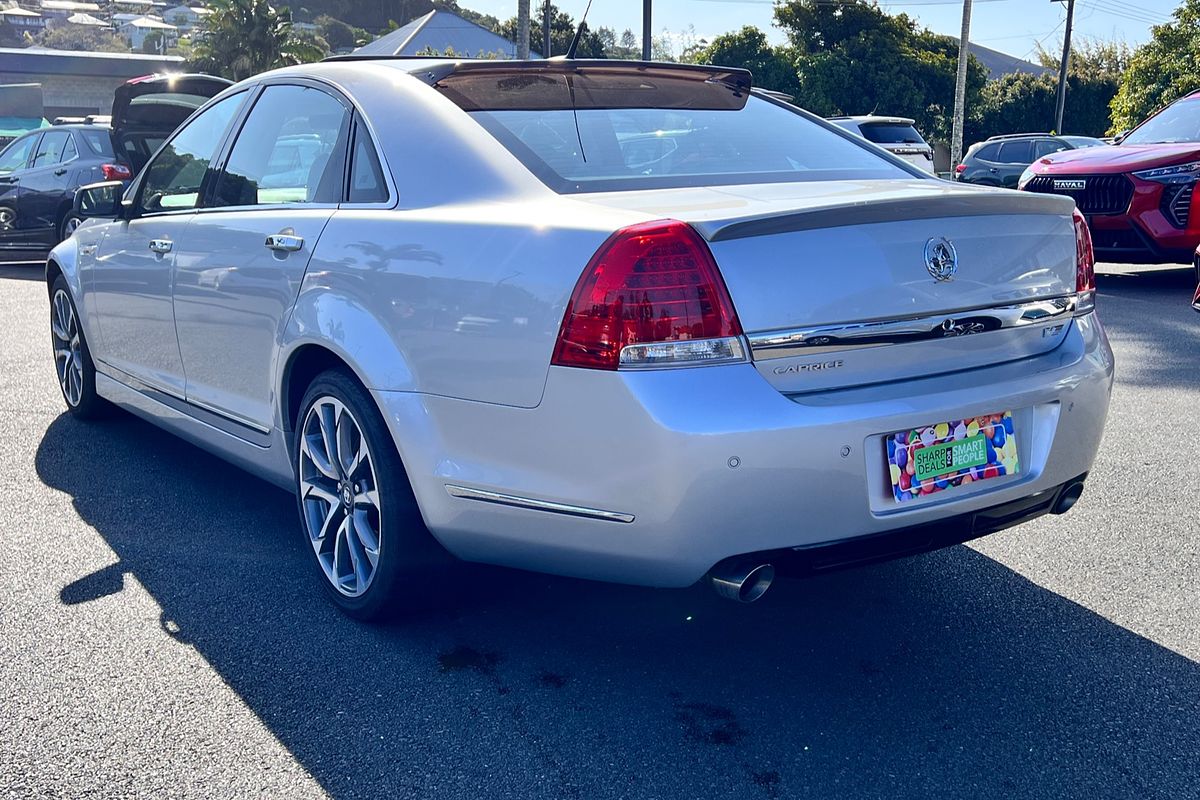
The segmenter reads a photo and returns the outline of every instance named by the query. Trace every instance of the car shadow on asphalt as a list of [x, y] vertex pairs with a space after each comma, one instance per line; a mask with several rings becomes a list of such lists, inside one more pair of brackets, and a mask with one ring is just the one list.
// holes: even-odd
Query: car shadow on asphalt
[[704, 797], [1187, 797], [1200, 780], [1200, 666], [1048, 590], [967, 547], [808, 580], [784, 580], [753, 607], [722, 602], [703, 586], [675, 592], [616, 586], [482, 567], [465, 568], [431, 610], [379, 627], [344, 619], [323, 600], [297, 528], [293, 498], [131, 416], [119, 415], [90, 425], [62, 415], [49, 426], [36, 455], [39, 479], [71, 496], [78, 513], [116, 553], [120, 561], [60, 588], [63, 603], [74, 607], [127, 589], [131, 575], [161, 606], [162, 648], [181, 642], [195, 649], [321, 785], [335, 797], [699, 798]]
[[1171, 269], [1131, 267], [1129, 272], [1110, 272], [1097, 275], [1097, 312], [1110, 337], [1135, 346], [1136, 360], [1124, 359], [1117, 363], [1118, 374], [1122, 382], [1146, 386], [1174, 387], [1195, 390], [1200, 384], [1197, 378], [1196, 354], [1200, 352], [1200, 315], [1190, 307], [1196, 288], [1195, 270], [1190, 266]]

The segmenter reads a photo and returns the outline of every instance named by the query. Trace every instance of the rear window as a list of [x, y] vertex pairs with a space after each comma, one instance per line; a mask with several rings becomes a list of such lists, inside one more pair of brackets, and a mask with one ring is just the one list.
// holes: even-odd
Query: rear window
[[1034, 160], [1033, 149], [1033, 142], [1029, 140], [1005, 142], [1001, 146], [999, 156], [997, 160], [1001, 163], [1018, 164], [1030, 164]]
[[997, 161], [999, 156], [999, 144], [990, 144], [979, 148], [979, 150], [973, 155], [978, 159], [990, 161]]
[[114, 154], [111, 135], [107, 129], [80, 129], [75, 132], [83, 144], [85, 151], [98, 156], [112, 158]]
[[910, 124], [888, 123], [860, 123], [860, 129], [863, 137], [876, 144], [925, 144], [924, 140], [916, 129]]
[[664, 70], [658, 73], [564, 74], [470, 74], [467, 80], [443, 82], [436, 87], [457, 103], [547, 185], [561, 193], [799, 181], [904, 178], [912, 175], [799, 113], [717, 79], [675, 78]]

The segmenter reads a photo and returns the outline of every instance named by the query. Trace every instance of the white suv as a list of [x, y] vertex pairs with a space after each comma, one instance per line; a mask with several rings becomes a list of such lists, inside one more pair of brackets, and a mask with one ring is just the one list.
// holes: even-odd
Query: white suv
[[865, 116], [840, 116], [827, 118], [834, 124], [864, 138], [923, 170], [930, 173], [934, 173], [933, 148], [926, 142], [914, 126], [915, 121], [909, 118], [885, 116], [863, 115]]

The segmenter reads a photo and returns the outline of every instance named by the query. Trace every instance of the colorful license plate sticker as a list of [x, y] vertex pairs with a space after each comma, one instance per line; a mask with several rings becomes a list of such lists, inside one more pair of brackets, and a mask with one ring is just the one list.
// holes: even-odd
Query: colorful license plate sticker
[[1006, 412], [941, 423], [892, 434], [884, 439], [894, 499], [901, 503], [955, 486], [967, 485], [976, 481], [1019, 473], [1019, 464], [1011, 412]]

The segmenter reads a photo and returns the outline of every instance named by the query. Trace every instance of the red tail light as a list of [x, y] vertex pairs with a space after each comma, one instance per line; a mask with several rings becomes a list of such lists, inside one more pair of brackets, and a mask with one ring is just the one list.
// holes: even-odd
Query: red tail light
[[958, 164], [955, 168], [955, 173], [960, 174], [966, 170], [967, 166], [964, 164]]
[[1077, 313], [1086, 313], [1094, 308], [1095, 298], [1095, 259], [1092, 238], [1085, 218], [1077, 208], [1072, 211], [1076, 242], [1076, 275]]
[[130, 169], [124, 165], [118, 164], [102, 164], [101, 168], [104, 179], [109, 181], [122, 180], [127, 180], [133, 177]]
[[552, 360], [554, 365], [614, 370], [621, 366], [645, 366], [663, 363], [743, 360], [740, 324], [716, 264], [705, 242], [689, 225], [672, 219], [629, 226], [613, 234], [591, 259], [575, 287], [562, 324]]

